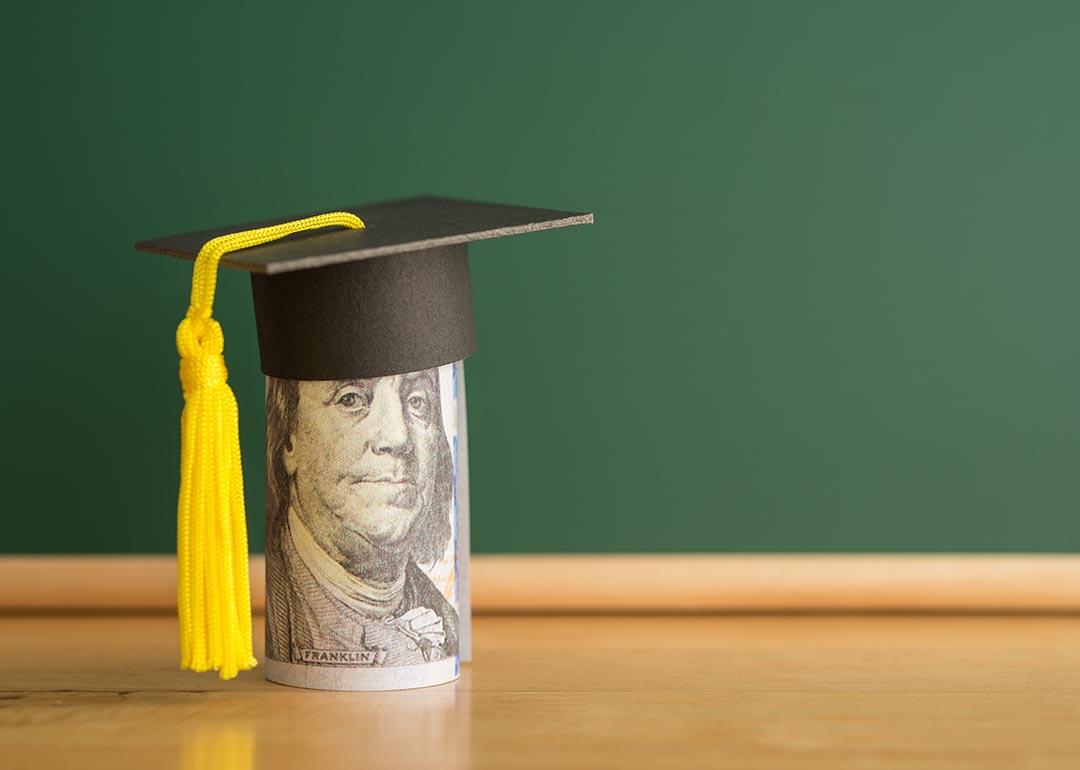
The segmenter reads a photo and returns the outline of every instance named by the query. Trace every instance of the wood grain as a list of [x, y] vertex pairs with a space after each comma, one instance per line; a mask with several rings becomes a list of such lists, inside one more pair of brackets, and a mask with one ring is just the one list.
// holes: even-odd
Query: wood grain
[[621, 768], [779, 768], [831, 770], [838, 768], [1036, 770], [1080, 767], [1080, 617], [976, 617], [662, 616], [482, 617], [475, 626], [476, 658], [456, 684], [399, 693], [331, 693], [297, 690], [266, 683], [257, 669], [231, 683], [176, 670], [176, 622], [165, 616], [94, 617], [0, 617], [0, 766], [15, 768], [179, 768], [183, 770], [248, 770], [252, 768]]
[[[907, 554], [903, 555], [723, 555], [475, 555], [471, 567], [475, 612], [547, 612], [867, 611], [1080, 612], [1080, 555]], [[175, 605], [175, 559], [169, 556], [0, 556], [0, 609], [172, 609]], [[251, 561], [254, 606], [263, 604], [263, 560], [259, 555]]]

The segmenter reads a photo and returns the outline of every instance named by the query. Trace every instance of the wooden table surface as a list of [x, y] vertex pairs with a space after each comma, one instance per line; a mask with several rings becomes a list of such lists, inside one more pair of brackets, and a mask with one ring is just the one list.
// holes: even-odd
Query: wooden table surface
[[176, 670], [175, 620], [160, 616], [80, 617], [0, 617], [0, 767], [40, 770], [65, 767], [242, 770], [253, 768], [520, 768], [920, 768], [1080, 768], [1080, 617], [588, 617], [479, 617], [475, 625], [476, 658], [456, 684], [414, 691], [371, 694], [309, 692], [265, 683], [257, 669], [230, 683]]

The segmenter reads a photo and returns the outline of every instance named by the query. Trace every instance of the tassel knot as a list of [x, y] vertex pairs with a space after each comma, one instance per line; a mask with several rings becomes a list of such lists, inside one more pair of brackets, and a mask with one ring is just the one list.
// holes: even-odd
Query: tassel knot
[[177, 350], [182, 358], [204, 355], [222, 355], [224, 350], [224, 340], [222, 328], [218, 322], [211, 317], [197, 315], [195, 309], [189, 309], [188, 314], [181, 322], [177, 329], [176, 338]]
[[222, 330], [219, 323], [211, 318], [202, 319], [187, 317], [178, 326], [176, 337], [178, 350], [180, 357], [180, 377], [184, 393], [188, 394], [199, 388], [212, 388], [226, 385], [228, 375], [223, 355], [224, 341]]

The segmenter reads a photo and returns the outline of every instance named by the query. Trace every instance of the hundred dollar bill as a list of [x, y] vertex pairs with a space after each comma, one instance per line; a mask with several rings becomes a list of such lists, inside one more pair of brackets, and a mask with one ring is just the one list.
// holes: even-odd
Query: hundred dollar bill
[[403, 689], [445, 683], [458, 677], [461, 639], [457, 561], [459, 468], [463, 465], [458, 427], [462, 380], [459, 362], [434, 369], [376, 378], [334, 381], [302, 381], [267, 378], [266, 611], [266, 677], [272, 681], [299, 687], [347, 690]]

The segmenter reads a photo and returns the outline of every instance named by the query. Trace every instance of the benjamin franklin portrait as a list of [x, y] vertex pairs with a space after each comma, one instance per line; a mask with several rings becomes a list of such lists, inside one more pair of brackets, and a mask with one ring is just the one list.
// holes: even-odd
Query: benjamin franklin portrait
[[267, 380], [267, 655], [274, 660], [313, 665], [383, 666], [413, 665], [457, 656], [459, 619], [454, 608], [419, 565], [441, 559], [450, 541], [453, 476], [450, 447], [443, 427], [438, 369], [370, 379], [334, 381]]

